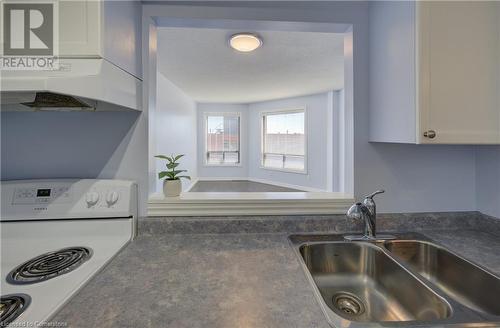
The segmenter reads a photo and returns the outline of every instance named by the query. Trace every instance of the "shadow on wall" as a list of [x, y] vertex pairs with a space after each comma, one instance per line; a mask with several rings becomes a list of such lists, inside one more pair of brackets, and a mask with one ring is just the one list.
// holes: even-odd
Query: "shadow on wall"
[[101, 173], [109, 161], [118, 163], [123, 155], [117, 150], [124, 141], [127, 134], [133, 127], [141, 113], [132, 111], [122, 112], [2, 112], [1, 117], [1, 180], [24, 179], [59, 178], [97, 178]]

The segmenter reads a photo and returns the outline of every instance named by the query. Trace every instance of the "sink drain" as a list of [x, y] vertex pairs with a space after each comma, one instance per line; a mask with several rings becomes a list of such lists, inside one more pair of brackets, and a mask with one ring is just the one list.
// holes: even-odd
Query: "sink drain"
[[352, 316], [356, 316], [362, 314], [365, 310], [363, 303], [359, 298], [352, 294], [347, 292], [338, 293], [333, 296], [332, 301], [335, 308], [339, 310], [343, 313]]

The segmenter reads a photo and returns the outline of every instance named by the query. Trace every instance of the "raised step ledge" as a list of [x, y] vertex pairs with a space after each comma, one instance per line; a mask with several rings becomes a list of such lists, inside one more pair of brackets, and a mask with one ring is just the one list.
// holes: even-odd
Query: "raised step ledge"
[[148, 204], [148, 216], [209, 216], [242, 215], [285, 215], [308, 214], [344, 214], [354, 201], [352, 195], [340, 193], [318, 192], [255, 192], [233, 193], [203, 193], [189, 192], [183, 194], [179, 197], [167, 198], [160, 194], [155, 194], [150, 197]]

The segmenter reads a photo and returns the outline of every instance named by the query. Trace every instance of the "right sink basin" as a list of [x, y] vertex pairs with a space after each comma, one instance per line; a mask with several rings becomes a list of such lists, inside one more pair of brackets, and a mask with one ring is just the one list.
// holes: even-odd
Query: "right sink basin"
[[469, 308], [479, 312], [495, 316], [500, 316], [500, 279], [480, 267], [465, 259], [441, 247], [430, 242], [417, 240], [396, 240], [392, 241], [386, 241], [384, 245], [386, 249], [408, 266], [435, 285], [439, 288], [451, 298]]
[[291, 235], [289, 239], [328, 321], [335, 328], [427, 327], [480, 328], [500, 328], [500, 278], [480, 266], [437, 244], [425, 236], [417, 233], [396, 233], [396, 240], [345, 241], [343, 235], [327, 234]]

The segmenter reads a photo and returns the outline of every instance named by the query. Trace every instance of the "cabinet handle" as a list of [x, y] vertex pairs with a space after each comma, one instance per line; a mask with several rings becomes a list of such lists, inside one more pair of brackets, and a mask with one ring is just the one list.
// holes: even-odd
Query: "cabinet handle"
[[425, 131], [423, 134], [424, 137], [432, 139], [436, 137], [436, 132], [433, 130], [427, 130], [429, 131]]

